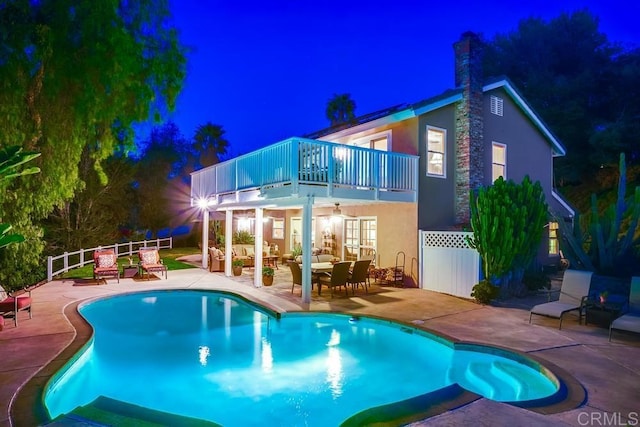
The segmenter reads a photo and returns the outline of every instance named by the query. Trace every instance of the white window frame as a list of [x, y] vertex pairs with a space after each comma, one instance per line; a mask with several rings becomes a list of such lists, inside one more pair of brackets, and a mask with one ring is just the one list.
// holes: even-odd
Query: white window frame
[[[501, 166], [503, 169], [503, 174], [501, 175], [506, 181], [507, 177], [507, 145], [505, 144], [493, 141], [492, 144], [492, 182], [495, 182], [499, 176], [496, 176], [494, 172], [494, 166]], [[504, 150], [504, 163], [500, 163], [496, 162], [495, 155], [495, 150], [498, 146]]]
[[[426, 175], [430, 177], [442, 178], [446, 178], [446, 173], [447, 157], [446, 153], [447, 141], [447, 130], [445, 129], [427, 125], [426, 132], [426, 150], [427, 154], [426, 158], [427, 163], [426, 170]], [[429, 148], [429, 136], [430, 132], [436, 132], [442, 134], [443, 141], [443, 145], [442, 152], [431, 150]], [[442, 173], [437, 173], [429, 172], [430, 153], [439, 154], [442, 156]]]
[[[362, 250], [369, 250], [375, 253], [377, 252], [378, 232], [378, 222], [376, 216], [362, 216], [364, 217], [343, 218], [343, 225], [342, 253], [341, 255], [342, 259], [345, 259], [347, 247], [351, 251], [349, 252], [357, 254], [357, 258], [359, 261]], [[372, 245], [366, 245], [362, 244], [362, 229], [361, 225], [363, 221], [375, 221], [375, 236], [371, 240], [375, 243]], [[348, 242], [347, 235], [347, 222], [355, 222], [355, 230], [356, 236], [351, 238], [355, 240], [355, 244]]]
[[490, 110], [492, 114], [502, 117], [503, 116], [504, 108], [504, 101], [502, 98], [492, 95], [490, 97]]
[[[377, 149], [383, 151], [391, 151], [391, 142], [392, 132], [390, 129], [385, 131], [379, 132], [352, 140], [346, 144], [352, 145], [363, 148]], [[374, 141], [383, 140], [381, 139], [386, 139], [387, 143], [385, 149], [374, 148]]]
[[[289, 240], [290, 249], [293, 250], [297, 244], [302, 245], [302, 217], [296, 217], [290, 217], [290, 242]], [[311, 238], [312, 248], [315, 247], [315, 217], [312, 217], [311, 234]]]
[[548, 254], [551, 256], [560, 256], [559, 237], [558, 235], [559, 231], [559, 225], [557, 221], [552, 221], [548, 223], [549, 239], [549, 247]]

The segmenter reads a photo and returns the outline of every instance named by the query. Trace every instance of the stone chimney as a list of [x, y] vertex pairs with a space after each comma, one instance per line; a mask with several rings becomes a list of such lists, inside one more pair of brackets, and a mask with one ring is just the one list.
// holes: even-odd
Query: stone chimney
[[459, 41], [454, 43], [455, 61], [455, 81], [456, 87], [462, 88], [462, 99], [456, 106], [456, 122], [455, 137], [456, 141], [455, 200], [455, 219], [457, 224], [468, 224], [470, 219], [469, 195], [471, 190], [479, 187], [484, 183], [483, 146], [483, 105], [482, 44], [478, 36], [471, 32], [464, 32]]

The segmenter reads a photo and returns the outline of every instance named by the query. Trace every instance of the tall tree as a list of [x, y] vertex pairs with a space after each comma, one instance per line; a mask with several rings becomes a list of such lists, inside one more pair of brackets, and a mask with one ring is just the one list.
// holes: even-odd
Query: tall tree
[[[168, 0], [100, 0], [6, 0], [0, 4], [0, 123], [7, 140], [43, 154], [35, 161], [43, 173], [11, 183], [8, 196], [0, 208], [0, 216], [12, 223], [19, 232], [32, 241], [27, 252], [15, 245], [3, 253], [0, 259], [0, 281], [29, 283], [39, 279], [37, 271], [42, 264], [40, 256], [44, 247], [39, 221], [70, 198], [81, 186], [78, 165], [88, 145], [93, 166], [103, 181], [107, 180], [100, 163], [111, 154], [121, 137], [130, 142], [132, 124], [156, 116], [173, 107], [185, 75], [185, 51], [179, 44], [176, 30], [171, 26]], [[11, 196], [19, 191], [24, 197]]]
[[517, 31], [497, 35], [486, 43], [484, 68], [486, 76], [507, 75], [514, 83], [567, 148], [567, 155], [557, 163], [556, 177], [559, 185], [564, 181], [576, 182], [602, 165], [615, 165], [620, 151], [627, 151], [631, 163], [640, 161], [638, 142], [640, 138], [640, 105], [635, 101], [640, 95], [637, 82], [640, 77], [640, 49], [626, 49], [621, 45], [610, 41], [599, 29], [599, 20], [586, 9], [570, 13], [564, 13], [548, 22], [538, 18], [530, 18], [520, 21]]
[[352, 123], [355, 118], [355, 113], [356, 103], [351, 99], [351, 95], [347, 93], [342, 94], [334, 94], [332, 98], [328, 100], [326, 110], [326, 118], [330, 121], [330, 125], [334, 126], [342, 124]]
[[144, 152], [139, 161], [135, 182], [136, 204], [138, 210], [134, 219], [134, 224], [140, 229], [146, 229], [156, 236], [158, 231], [171, 225], [173, 217], [180, 213], [176, 211], [177, 199], [188, 192], [181, 190], [184, 177], [188, 176], [187, 160], [190, 144], [184, 137], [174, 122], [169, 122], [153, 129], [145, 145]]
[[121, 230], [128, 225], [135, 201], [133, 188], [134, 178], [138, 164], [131, 158], [122, 153], [118, 153], [103, 162], [103, 171], [109, 178], [105, 184], [101, 179], [99, 175], [93, 167], [89, 153], [84, 151], [80, 165], [80, 176], [84, 185], [75, 192], [74, 198], [56, 206], [45, 222], [45, 236], [47, 243], [47, 253], [58, 253], [68, 248], [86, 248], [106, 244], [117, 241], [122, 237]]
[[215, 125], [208, 121], [206, 124], [198, 126], [193, 137], [194, 142], [193, 146], [195, 153], [194, 169], [199, 169], [219, 163], [223, 157], [227, 154], [229, 143], [224, 136], [225, 130], [219, 125]]

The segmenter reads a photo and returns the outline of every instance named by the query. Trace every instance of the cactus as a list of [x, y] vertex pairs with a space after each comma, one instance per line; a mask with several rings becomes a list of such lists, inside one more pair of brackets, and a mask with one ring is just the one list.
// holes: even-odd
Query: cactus
[[468, 244], [479, 252], [483, 263], [483, 270], [485, 277], [494, 283], [514, 272], [516, 278], [521, 279], [525, 269], [531, 262], [537, 252], [547, 218], [547, 207], [541, 185], [537, 181], [534, 185], [527, 175], [520, 185], [500, 178], [490, 187], [478, 189], [477, 195], [471, 192], [471, 224], [474, 236], [467, 239]]
[[[598, 206], [598, 200], [596, 194], [591, 195], [591, 213], [589, 229], [590, 237], [589, 253], [593, 262], [597, 265], [600, 272], [605, 273], [615, 273], [615, 261], [629, 251], [634, 243], [635, 233], [640, 215], [640, 187], [636, 187], [631, 201], [628, 205], [625, 199], [626, 193], [626, 172], [625, 153], [620, 153], [617, 197], [616, 202], [607, 207], [602, 216], [599, 215]], [[626, 233], [622, 229], [623, 223], [627, 225]]]

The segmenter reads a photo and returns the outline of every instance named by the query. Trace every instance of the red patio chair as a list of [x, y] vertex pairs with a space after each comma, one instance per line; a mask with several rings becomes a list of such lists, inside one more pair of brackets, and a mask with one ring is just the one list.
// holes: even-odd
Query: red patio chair
[[[4, 291], [4, 289], [0, 288], [0, 317], [4, 318], [4, 315], [8, 314], [13, 316], [15, 326], [18, 327], [18, 315], [19, 311], [29, 311], [29, 318], [32, 318], [32, 310], [31, 306], [32, 302], [31, 294], [31, 290], [27, 289], [8, 293]], [[29, 296], [19, 296], [26, 293]]]
[[150, 280], [150, 274], [156, 272], [164, 273], [165, 278], [167, 278], [167, 266], [163, 264], [162, 260], [160, 258], [158, 250], [154, 248], [143, 248], [145, 249], [140, 249], [138, 253], [140, 262], [140, 266], [142, 273], [143, 278], [146, 271], [147, 275], [147, 279]]
[[119, 271], [117, 263], [117, 257], [113, 249], [108, 249], [102, 250], [101, 249], [94, 251], [93, 255], [94, 261], [93, 278], [98, 281], [103, 278], [115, 277], [119, 284]]

